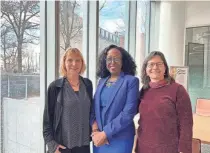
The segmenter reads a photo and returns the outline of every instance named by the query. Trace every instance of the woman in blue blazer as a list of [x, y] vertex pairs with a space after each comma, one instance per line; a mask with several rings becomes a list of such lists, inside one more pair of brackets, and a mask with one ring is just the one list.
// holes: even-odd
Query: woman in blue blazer
[[109, 47], [105, 48], [101, 55], [99, 59], [98, 67], [97, 76], [101, 78], [98, 84], [94, 98], [94, 103], [92, 109], [91, 116], [92, 136], [93, 144], [94, 142], [93, 151], [95, 153], [131, 153], [133, 146], [135, 130], [133, 119], [137, 112], [138, 101], [139, 91], [139, 82], [138, 78], [134, 77], [136, 70], [136, 65], [133, 59], [129, 54], [129, 53], [122, 48], [114, 45], [110, 45]]

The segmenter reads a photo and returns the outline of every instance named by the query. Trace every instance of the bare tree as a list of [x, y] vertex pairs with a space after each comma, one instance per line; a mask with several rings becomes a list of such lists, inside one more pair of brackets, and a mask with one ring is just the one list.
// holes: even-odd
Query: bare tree
[[141, 29], [142, 33], [145, 33], [147, 26], [147, 20], [149, 17], [148, 18], [149, 14], [149, 10], [148, 12], [150, 2], [148, 1], [139, 1], [138, 4], [139, 2], [138, 8], [141, 13], [141, 16], [139, 17], [141, 22], [140, 25], [141, 25]]
[[[69, 47], [73, 47], [71, 46], [75, 43], [81, 43], [82, 39], [82, 35], [83, 21], [81, 14], [80, 10], [82, 7], [81, 2], [76, 0], [75, 1], [69, 0], [67, 1], [60, 1], [60, 20], [61, 24], [60, 25], [61, 43], [60, 48], [64, 50], [65, 50]], [[106, 0], [105, 0], [100, 4], [99, 9], [99, 11], [103, 9], [106, 4]]]
[[39, 23], [35, 21], [39, 16], [40, 9], [39, 8], [39, 1], [3, 1], [1, 2], [1, 6], [2, 20], [4, 20], [9, 26], [10, 24], [11, 29], [14, 33], [16, 37], [17, 43], [17, 58], [18, 72], [22, 73], [22, 52], [23, 44], [26, 43], [30, 43], [37, 44], [39, 39], [39, 32], [38, 34], [37, 30], [39, 27]]
[[6, 59], [7, 61], [6, 55], [7, 47], [6, 43], [7, 35], [9, 31], [9, 29], [7, 27], [3, 29], [3, 26], [1, 26], [1, 49], [2, 47], [3, 55], [1, 52], [1, 57], [4, 63], [4, 69], [7, 70], [6, 65]]
[[23, 63], [23, 69], [28, 73], [36, 71], [35, 70], [35, 65], [34, 61], [35, 61], [33, 53], [33, 51], [29, 49], [26, 49], [28, 50], [24, 52], [23, 57], [23, 61], [24, 65]]
[[13, 32], [11, 31], [11, 27], [4, 22], [3, 22], [1, 26], [1, 47], [2, 51], [1, 52], [1, 58], [4, 64], [4, 70], [8, 71], [13, 68], [14, 68], [16, 64], [15, 63], [16, 59], [13, 57], [16, 57], [16, 48], [17, 48], [15, 36]]
[[77, 1], [61, 1], [60, 4], [60, 19], [61, 23], [60, 28], [61, 37], [63, 41], [64, 45], [62, 46], [63, 45], [59, 46], [64, 50], [65, 50], [72, 45], [72, 40], [79, 42], [82, 37], [81, 38], [82, 32], [82, 19], [76, 11], [79, 9], [80, 5]]

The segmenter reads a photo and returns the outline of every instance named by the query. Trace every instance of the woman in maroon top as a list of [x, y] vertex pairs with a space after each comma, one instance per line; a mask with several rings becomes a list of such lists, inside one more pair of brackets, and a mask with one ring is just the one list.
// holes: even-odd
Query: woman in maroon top
[[169, 70], [168, 65], [164, 56], [161, 52], [153, 51], [145, 60], [142, 69], [142, 77], [141, 77], [143, 85], [141, 93], [141, 102], [139, 108], [140, 116], [139, 123], [137, 144], [136, 151], [138, 153], [192, 153], [192, 128], [193, 124], [191, 104], [190, 99], [188, 94], [183, 86], [175, 82], [173, 78], [169, 74]]

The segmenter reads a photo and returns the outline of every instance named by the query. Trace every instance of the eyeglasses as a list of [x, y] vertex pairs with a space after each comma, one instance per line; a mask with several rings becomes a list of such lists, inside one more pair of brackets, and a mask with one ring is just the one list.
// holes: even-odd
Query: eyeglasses
[[161, 62], [156, 62], [158, 63], [148, 63], [147, 66], [148, 68], [152, 68], [156, 65], [158, 67], [164, 66], [162, 65], [165, 63]]
[[105, 59], [107, 63], [115, 62], [116, 63], [120, 63], [121, 62], [121, 58], [115, 58], [109, 57]]

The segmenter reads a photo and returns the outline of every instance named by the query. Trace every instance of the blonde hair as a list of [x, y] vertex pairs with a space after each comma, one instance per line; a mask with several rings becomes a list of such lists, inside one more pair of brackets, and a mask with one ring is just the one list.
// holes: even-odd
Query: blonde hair
[[83, 74], [86, 69], [86, 67], [83, 56], [79, 49], [75, 48], [68, 48], [65, 52], [61, 60], [60, 73], [62, 76], [67, 76], [67, 71], [65, 65], [65, 61], [68, 56], [70, 56], [75, 55], [80, 57], [82, 61], [82, 67], [80, 71], [80, 74]]

